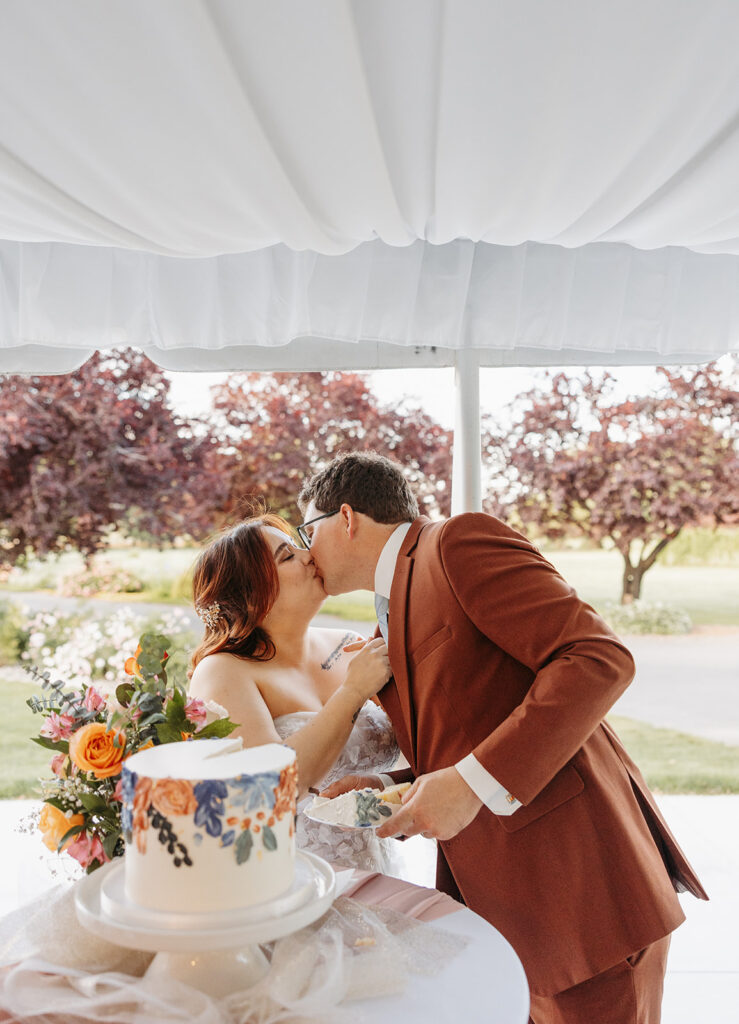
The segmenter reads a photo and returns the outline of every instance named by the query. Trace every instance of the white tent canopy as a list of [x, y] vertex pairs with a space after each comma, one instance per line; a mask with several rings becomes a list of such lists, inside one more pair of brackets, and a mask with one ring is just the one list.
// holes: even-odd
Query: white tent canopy
[[62, 372], [82, 363], [95, 348], [132, 344], [169, 369], [296, 368], [452, 365], [553, 364], [705, 361], [737, 347], [739, 314], [739, 7], [735, 0], [517, 0], [107, 0], [4, 0], [0, 6], [0, 371]]

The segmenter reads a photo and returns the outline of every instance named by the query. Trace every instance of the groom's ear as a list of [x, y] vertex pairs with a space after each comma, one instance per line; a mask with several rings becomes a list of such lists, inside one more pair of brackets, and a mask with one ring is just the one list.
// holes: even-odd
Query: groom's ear
[[340, 507], [339, 513], [341, 517], [344, 531], [351, 540], [355, 537], [359, 523], [358, 518], [358, 513], [347, 503], [343, 503]]

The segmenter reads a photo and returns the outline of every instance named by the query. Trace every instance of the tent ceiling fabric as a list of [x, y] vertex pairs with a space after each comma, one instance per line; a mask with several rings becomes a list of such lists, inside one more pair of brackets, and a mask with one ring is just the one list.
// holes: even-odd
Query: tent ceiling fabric
[[63, 372], [100, 346], [135, 344], [170, 368], [290, 367], [444, 364], [461, 348], [479, 349], [482, 364], [701, 361], [736, 348], [739, 287], [739, 7], [734, 0], [571, 0], [566, 4], [501, 0], [326, 0], [308, 5], [290, 0], [108, 0], [5, 0], [0, 15], [0, 370]]

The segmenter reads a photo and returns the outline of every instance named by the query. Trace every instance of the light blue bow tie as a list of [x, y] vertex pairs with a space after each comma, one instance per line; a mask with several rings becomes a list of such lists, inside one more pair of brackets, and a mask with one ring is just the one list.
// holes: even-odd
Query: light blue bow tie
[[387, 598], [376, 593], [375, 596], [375, 610], [381, 634], [386, 643], [388, 642], [388, 620], [389, 602]]

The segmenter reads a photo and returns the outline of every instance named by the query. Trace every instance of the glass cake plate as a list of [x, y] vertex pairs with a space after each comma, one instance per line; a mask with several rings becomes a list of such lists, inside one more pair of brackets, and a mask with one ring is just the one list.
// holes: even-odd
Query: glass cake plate
[[126, 900], [124, 888], [124, 860], [117, 858], [79, 881], [75, 893], [75, 908], [79, 922], [91, 932], [119, 946], [158, 953], [147, 971], [147, 977], [173, 977], [217, 997], [250, 987], [267, 971], [269, 964], [258, 945], [281, 938], [305, 927], [323, 915], [335, 899], [336, 879], [333, 869], [325, 860], [305, 850], [296, 852], [295, 875], [291, 888], [274, 899], [245, 908], [212, 913], [173, 913], [147, 910]]

